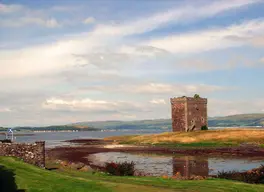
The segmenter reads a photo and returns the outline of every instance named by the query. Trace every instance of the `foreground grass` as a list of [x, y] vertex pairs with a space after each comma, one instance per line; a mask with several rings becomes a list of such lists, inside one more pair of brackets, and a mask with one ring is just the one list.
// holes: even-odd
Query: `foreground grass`
[[[264, 191], [264, 185], [255, 185], [231, 181], [215, 179], [196, 181], [179, 181], [167, 179], [146, 177], [124, 177], [110, 176], [100, 173], [84, 172], [80, 172], [67, 169], [54, 171], [43, 170], [31, 165], [26, 164], [19, 160], [9, 157], [0, 157], [0, 165], [5, 166], [0, 169], [0, 191], [13, 192], [2, 188], [8, 184], [17, 185], [17, 189], [24, 189], [28, 192], [42, 191], [47, 192], [85, 192], [89, 191], [94, 192], [107, 192], [111, 191], [116, 192], [132, 192], [136, 191], [153, 192], [161, 191], [165, 192], [180, 191], [185, 191], [192, 192], [196, 191], [207, 192], [215, 191], [222, 192], [234, 191], [247, 192], [257, 192]], [[16, 180], [12, 181], [12, 172]], [[3, 182], [3, 179], [7, 180], [9, 177], [9, 182]]]
[[243, 143], [253, 143], [263, 147], [264, 145], [264, 130], [254, 129], [224, 129], [220, 130], [197, 131], [193, 132], [167, 132], [159, 134], [145, 135], [120, 136], [108, 137], [104, 140], [115, 140], [119, 143], [126, 144], [148, 144], [161, 146], [176, 147], [216, 147], [233, 146], [237, 146]]

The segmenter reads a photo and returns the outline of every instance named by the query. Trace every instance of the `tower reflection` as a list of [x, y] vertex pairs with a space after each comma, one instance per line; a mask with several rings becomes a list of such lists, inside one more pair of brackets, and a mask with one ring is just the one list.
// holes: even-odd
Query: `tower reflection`
[[178, 171], [182, 176], [186, 177], [190, 177], [191, 175], [208, 176], [209, 174], [208, 158], [199, 158], [192, 156], [185, 156], [181, 157], [173, 157], [173, 175], [175, 175]]

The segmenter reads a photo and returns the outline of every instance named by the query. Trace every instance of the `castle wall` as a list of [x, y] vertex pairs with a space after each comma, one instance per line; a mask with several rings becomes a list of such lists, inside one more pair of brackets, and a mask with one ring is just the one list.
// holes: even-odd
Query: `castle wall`
[[178, 98], [172, 98], [171, 100], [172, 116], [172, 128], [173, 132], [178, 131], [199, 130], [201, 130], [202, 125], [207, 125], [207, 99], [203, 98], [182, 97]]
[[172, 99], [171, 98], [172, 114], [172, 128], [173, 132], [180, 131], [185, 131], [186, 129], [186, 103], [183, 101], [176, 101]]
[[190, 100], [188, 101], [187, 102], [187, 123], [188, 129], [192, 129], [195, 125], [195, 128], [192, 130], [201, 130], [201, 127], [204, 125], [208, 126], [207, 125], [207, 104], [205, 100]]
[[32, 164], [40, 167], [45, 168], [45, 141], [39, 141], [32, 144], [24, 143], [0, 143], [0, 156], [12, 156], [17, 157], [23, 160], [24, 162]]

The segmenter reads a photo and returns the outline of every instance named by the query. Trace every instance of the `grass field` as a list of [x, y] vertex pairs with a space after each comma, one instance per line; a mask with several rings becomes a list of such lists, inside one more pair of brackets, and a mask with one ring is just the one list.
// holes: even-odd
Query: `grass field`
[[229, 146], [236, 146], [242, 143], [254, 143], [260, 145], [258, 146], [263, 146], [264, 142], [264, 130], [254, 129], [224, 129], [220, 130], [197, 131], [193, 132], [167, 132], [160, 134], [144, 135], [120, 136], [108, 137], [104, 140], [115, 140], [119, 143], [136, 144], [142, 144], [163, 145], [169, 146], [190, 147], [206, 147]]
[[159, 191], [166, 192], [179, 191], [198, 192], [211, 192], [215, 191], [220, 192], [238, 191], [243, 192], [259, 192], [264, 191], [264, 185], [255, 185], [238, 182], [224, 180], [214, 179], [195, 181], [180, 181], [160, 178], [142, 177], [125, 177], [109, 176], [102, 173], [82, 172], [74, 171], [69, 169], [52, 171], [44, 170], [39, 168], [22, 162], [22, 161], [9, 157], [0, 157], [0, 192], [12, 192], [18, 189], [21, 191], [32, 192], [95, 192], [135, 192], [133, 191], [142, 192], [155, 192]]

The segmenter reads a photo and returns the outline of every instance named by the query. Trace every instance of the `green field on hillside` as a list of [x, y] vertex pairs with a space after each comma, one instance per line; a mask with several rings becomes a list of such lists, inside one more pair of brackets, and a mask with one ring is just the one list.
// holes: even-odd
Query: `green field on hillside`
[[64, 170], [54, 171], [44, 170], [34, 166], [25, 163], [17, 159], [10, 157], [0, 157], [0, 192], [12, 192], [19, 189], [20, 191], [33, 192], [112, 192], [132, 192], [136, 191], [141, 192], [155, 192], [159, 191], [166, 192], [181, 191], [198, 192], [211, 192], [215, 191], [220, 192], [238, 191], [243, 192], [259, 192], [264, 191], [264, 185], [255, 185], [232, 181], [213, 179], [193, 181], [179, 181], [175, 180], [151, 177], [125, 177], [111, 176], [101, 173], [85, 172], [81, 172], [70, 170]]

